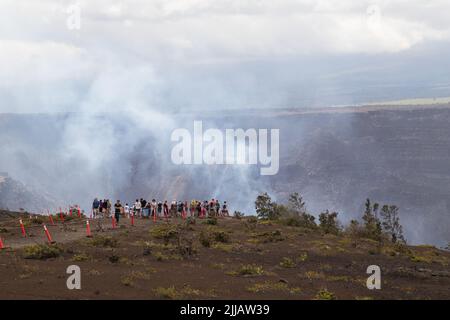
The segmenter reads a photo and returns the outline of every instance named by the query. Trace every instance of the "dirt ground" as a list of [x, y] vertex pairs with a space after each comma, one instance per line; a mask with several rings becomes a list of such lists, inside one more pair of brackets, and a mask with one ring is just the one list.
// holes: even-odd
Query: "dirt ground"
[[[288, 226], [273, 222], [256, 222], [249, 219], [222, 218], [217, 220], [200, 219], [192, 220], [175, 219], [168, 221], [136, 220], [132, 227], [129, 219], [123, 219], [117, 229], [112, 229], [109, 219], [104, 221], [104, 231], [97, 231], [96, 221], [90, 221], [93, 237], [86, 238], [86, 220], [76, 217], [63, 223], [57, 219], [52, 227], [47, 217], [34, 221], [26, 215], [22, 216], [28, 236], [22, 237], [17, 214], [2, 214], [0, 220], [0, 236], [7, 248], [0, 251], [0, 299], [7, 299], [372, 299], [450, 299], [450, 253], [431, 246], [397, 246], [389, 244], [380, 245], [373, 240], [323, 234], [318, 231]], [[55, 243], [51, 247], [57, 252], [54, 257], [36, 256], [36, 244], [47, 244], [42, 222], [46, 223]], [[381, 267], [381, 290], [369, 290], [366, 285], [367, 269], [371, 264]], [[69, 265], [78, 265], [81, 269], [81, 290], [69, 290], [65, 284], [69, 275], [65, 271]]]

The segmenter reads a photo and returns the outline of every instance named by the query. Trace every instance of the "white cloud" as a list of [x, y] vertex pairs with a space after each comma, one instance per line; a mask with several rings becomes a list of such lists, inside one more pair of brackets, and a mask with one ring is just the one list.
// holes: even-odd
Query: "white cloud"
[[[65, 8], [74, 1], [27, 2], [27, 6], [19, 5], [14, 1], [7, 1], [1, 9], [7, 16], [0, 34], [5, 38], [19, 34], [40, 39], [42, 35], [48, 36], [48, 41], [74, 41], [83, 46], [100, 45], [105, 42], [121, 40], [131, 50], [141, 48], [136, 45], [136, 39], [145, 43], [148, 50], [165, 56], [168, 50], [185, 50], [190, 59], [197, 56], [202, 60], [208, 52], [232, 58], [236, 55], [246, 55], [301, 54], [307, 52], [366, 52], [370, 53], [405, 50], [422, 41], [449, 38], [450, 22], [442, 13], [450, 11], [450, 4], [445, 1], [432, 2], [421, 0], [408, 1], [304, 0], [299, 1], [289, 0], [272, 1], [262, 0], [201, 0], [111, 1], [99, 0], [81, 1], [83, 28], [76, 39], [65, 30]], [[124, 24], [135, 27], [125, 31]], [[435, 15], [440, 17], [436, 23]]]
[[1, 18], [0, 23], [0, 89], [9, 90], [14, 94], [14, 87], [37, 83], [38, 90], [51, 89], [56, 82], [64, 82], [71, 102], [78, 93], [79, 82], [86, 78], [86, 85], [102, 75], [110, 64], [104, 60], [112, 59], [123, 68], [130, 67], [140, 69], [139, 64], [150, 65], [156, 69], [165, 63], [180, 64], [218, 64], [228, 61], [245, 61], [261, 59], [281, 59], [300, 56], [399, 53], [407, 51], [417, 45], [433, 41], [449, 42], [450, 37], [449, 2], [442, 0], [431, 1], [419, 0], [406, 1], [370, 0], [366, 1], [354, 0], [278, 0], [157, 0], [153, 1], [135, 0], [128, 1], [80, 0], [82, 25], [81, 30], [67, 30], [67, 7], [78, 1], [74, 0], [15, 1], [5, 0], [0, 3]]

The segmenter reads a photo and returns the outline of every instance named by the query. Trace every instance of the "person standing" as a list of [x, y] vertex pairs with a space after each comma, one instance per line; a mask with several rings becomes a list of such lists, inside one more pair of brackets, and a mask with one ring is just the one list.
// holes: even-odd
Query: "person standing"
[[183, 203], [182, 201], [178, 201], [177, 207], [178, 215], [176, 216], [182, 217], [183, 207]]
[[177, 201], [175, 200], [174, 199], [171, 203], [170, 209], [170, 213], [171, 217], [176, 217], [177, 207]]
[[216, 199], [215, 206], [216, 217], [217, 216], [219, 216], [220, 212], [220, 203], [218, 199]]
[[169, 207], [168, 202], [169, 201], [165, 200], [163, 205], [164, 217], [167, 219], [169, 215]]
[[137, 198], [136, 201], [134, 205], [135, 209], [136, 216], [142, 217], [141, 216], [141, 200], [140, 202]]
[[147, 206], [147, 201], [145, 199], [141, 198], [140, 200], [141, 204], [141, 208], [146, 208]]
[[143, 218], [148, 218], [150, 216], [151, 204], [150, 202], [145, 201], [146, 204], [145, 207], [142, 207], [142, 214]]
[[222, 216], [226, 217], [224, 216], [227, 216], [228, 218], [229, 215], [227, 202], [225, 200], [224, 203], [222, 207]]
[[150, 206], [151, 214], [152, 217], [156, 218], [157, 214], [157, 203], [155, 199], [152, 199]]
[[214, 198], [210, 200], [209, 205], [209, 215], [211, 216], [215, 216], [215, 200]]
[[190, 212], [190, 216], [193, 217], [195, 216], [196, 203], [195, 200], [191, 200], [190, 205], [190, 209], [189, 207]]
[[158, 201], [157, 207], [157, 211], [158, 217], [162, 217], [162, 211], [163, 203], [160, 201]]
[[130, 218], [130, 208], [127, 202], [124, 207], [124, 212], [126, 217], [129, 218]]
[[93, 202], [92, 208], [93, 212], [93, 218], [95, 219], [97, 216], [99, 212], [99, 208], [100, 204], [99, 200], [96, 197]]
[[117, 200], [116, 204], [114, 205], [115, 211], [115, 212], [114, 216], [117, 224], [119, 224], [120, 216], [122, 213], [123, 207], [121, 203], [120, 204], [120, 200]]
[[197, 209], [197, 216], [200, 217], [201, 217], [202, 213], [202, 205], [201, 201], [196, 201]]

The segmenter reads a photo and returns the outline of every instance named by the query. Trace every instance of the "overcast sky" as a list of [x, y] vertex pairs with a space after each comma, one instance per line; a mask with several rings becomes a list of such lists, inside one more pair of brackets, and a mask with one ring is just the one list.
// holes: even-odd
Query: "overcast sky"
[[140, 107], [161, 109], [272, 107], [291, 107], [346, 104], [382, 99], [450, 95], [450, 65], [448, 61], [450, 33], [450, 2], [446, 0], [339, 0], [223, 0], [71, 1], [0, 0], [0, 112], [38, 112], [104, 110], [123, 110], [124, 104], [134, 104]]

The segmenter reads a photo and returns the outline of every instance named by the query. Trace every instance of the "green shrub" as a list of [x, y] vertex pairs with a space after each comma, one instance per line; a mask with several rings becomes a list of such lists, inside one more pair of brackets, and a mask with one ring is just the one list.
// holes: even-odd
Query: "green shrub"
[[336, 300], [336, 296], [331, 292], [326, 289], [321, 289], [317, 294], [315, 298], [319, 300]]
[[204, 223], [204, 224], [211, 225], [217, 225], [218, 223], [218, 219], [215, 217], [211, 217], [207, 219]]
[[289, 226], [300, 227], [301, 225], [300, 219], [297, 217], [288, 217], [281, 220], [281, 222], [285, 225]]
[[308, 255], [305, 251], [304, 253], [300, 254], [297, 259], [297, 261], [304, 262], [308, 259]]
[[89, 260], [90, 257], [85, 253], [79, 253], [81, 254], [76, 254], [72, 257], [72, 261], [77, 262], [85, 261]]
[[75, 217], [73, 216], [68, 215], [64, 216], [64, 220], [66, 221], [69, 221], [74, 220]]
[[130, 276], [126, 276], [122, 278], [121, 279], [121, 283], [125, 286], [129, 286], [129, 287], [133, 286], [134, 282], [133, 284], [133, 280]]
[[172, 239], [176, 239], [179, 233], [178, 227], [173, 225], [167, 224], [163, 224], [157, 226], [153, 228], [150, 232], [152, 236], [158, 239], [163, 239], [166, 244]]
[[115, 239], [109, 236], [96, 235], [91, 239], [87, 242], [91, 245], [99, 247], [109, 247], [113, 248], [118, 246], [118, 241]]
[[210, 230], [206, 231], [202, 231], [199, 236], [199, 240], [201, 244], [205, 247], [210, 247], [213, 243], [217, 242], [222, 243], [228, 243], [230, 242], [230, 238], [229, 234], [225, 231], [221, 230]]
[[210, 247], [212, 242], [212, 240], [209, 234], [203, 231], [202, 231], [199, 236], [199, 240], [201, 244], [205, 247]]
[[289, 214], [281, 217], [280, 222], [283, 224], [288, 226], [301, 227], [309, 229], [316, 229], [317, 227], [314, 216], [306, 213], [303, 213], [299, 215], [295, 215]]
[[229, 234], [224, 231], [220, 230], [216, 231], [213, 231], [212, 234], [213, 238], [215, 242], [228, 243], [230, 242], [230, 238]]
[[285, 238], [282, 234], [280, 230], [274, 230], [276, 231], [260, 233], [256, 235], [258, 242], [267, 243], [269, 243], [283, 241], [285, 240]]
[[188, 297], [194, 296], [198, 296], [202, 293], [199, 290], [191, 288], [190, 286], [185, 286], [181, 289], [177, 289], [173, 286], [165, 288], [163, 287], [159, 287], [155, 289], [154, 290], [155, 293], [162, 298], [171, 299], [182, 299]]
[[245, 227], [249, 230], [251, 231], [256, 229], [258, 221], [257, 217], [253, 216], [248, 216], [244, 221]]
[[186, 220], [186, 226], [193, 225], [197, 224], [196, 223], [196, 219], [193, 217], [188, 217]]
[[116, 263], [120, 261], [120, 257], [116, 255], [112, 254], [114, 255], [109, 256], [108, 259], [111, 263]]
[[33, 217], [31, 221], [34, 224], [38, 224], [40, 225], [46, 222], [44, 220], [42, 217], [36, 217], [38, 216], [34, 217]]
[[170, 299], [174, 299], [181, 298], [181, 296], [174, 286], [172, 286], [167, 288], [161, 287], [159, 287], [154, 290], [157, 295], [163, 298]]
[[161, 252], [157, 251], [158, 252], [154, 252], [153, 255], [156, 259], [158, 261], [164, 261], [169, 259], [169, 257], [165, 254]]
[[246, 264], [248, 265], [243, 265], [238, 269], [236, 273], [239, 275], [262, 275], [264, 272], [263, 267], [255, 264]]
[[35, 244], [37, 245], [32, 245], [24, 247], [23, 250], [23, 255], [25, 259], [41, 259], [43, 259], [42, 260], [59, 257], [63, 250], [59, 246], [55, 245], [45, 245]]
[[282, 282], [264, 281], [266, 282], [259, 283], [255, 283], [252, 285], [246, 288], [247, 291], [254, 293], [265, 292], [269, 292], [280, 291], [287, 292], [291, 294], [297, 294], [301, 293], [301, 289], [298, 287], [289, 287], [287, 283]]
[[286, 268], [294, 268], [296, 265], [295, 261], [292, 259], [287, 257], [283, 257], [280, 263], [280, 266]]

